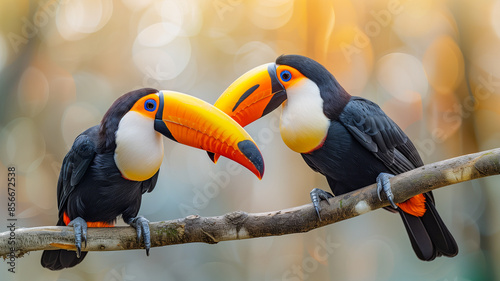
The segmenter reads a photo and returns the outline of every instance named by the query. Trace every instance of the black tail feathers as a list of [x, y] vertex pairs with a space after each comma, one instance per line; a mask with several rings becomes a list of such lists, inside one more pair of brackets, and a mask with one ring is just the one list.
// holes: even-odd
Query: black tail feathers
[[70, 251], [60, 249], [62, 250], [45, 250], [42, 255], [41, 262], [42, 266], [51, 270], [59, 270], [72, 267], [82, 262], [88, 252], [82, 252], [80, 258], [77, 258], [75, 251]]
[[[78, 258], [75, 251], [70, 251], [60, 249], [62, 250], [44, 250], [42, 256], [41, 261], [41, 265], [45, 268], [52, 270], [59, 270], [72, 267], [78, 264], [83, 261], [88, 252], [82, 252], [80, 257]], [[61, 226], [65, 225], [61, 220], [55, 225]]]
[[445, 256], [452, 257], [458, 254], [458, 247], [453, 237], [440, 217], [434, 205], [434, 199], [431, 194], [427, 193], [423, 195], [426, 197], [426, 208], [427, 210], [422, 217], [418, 217], [405, 213], [399, 209], [398, 209], [405, 226], [413, 248], [419, 259], [426, 261], [432, 261], [438, 256]]

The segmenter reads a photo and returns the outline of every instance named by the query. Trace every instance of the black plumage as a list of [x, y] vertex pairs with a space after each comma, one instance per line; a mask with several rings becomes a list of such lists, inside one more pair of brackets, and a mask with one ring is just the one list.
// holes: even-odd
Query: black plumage
[[[282, 55], [273, 63], [254, 68], [239, 78], [220, 96], [215, 105], [220, 108], [243, 125], [248, 124], [267, 114], [284, 102], [280, 126], [282, 138], [291, 149], [302, 154], [303, 159], [313, 170], [325, 175], [329, 185], [334, 194], [339, 195], [376, 183], [380, 191], [384, 191], [392, 205], [387, 210], [400, 213], [416, 254], [421, 260], [432, 260], [438, 255], [455, 256], [458, 252], [457, 244], [435, 209], [432, 193], [420, 194], [396, 205], [393, 201], [389, 178], [396, 174], [403, 173], [424, 165], [415, 147], [401, 128], [383, 112], [377, 104], [359, 97], [352, 97], [326, 68], [312, 59], [298, 55]], [[318, 216], [320, 216], [320, 200], [330, 198], [331, 194], [315, 188], [310, 194]], [[253, 85], [263, 85], [263, 87], [254, 87]], [[247, 89], [252, 84], [251, 92]]]
[[[318, 86], [323, 102], [323, 112], [331, 121], [325, 141], [319, 149], [302, 155], [307, 164], [314, 170], [326, 176], [329, 185], [334, 194], [339, 195], [355, 190], [374, 183], [380, 173], [399, 174], [420, 167], [423, 163], [416, 149], [405, 133], [382, 111], [378, 105], [368, 100], [358, 97], [351, 97], [322, 65], [308, 58], [302, 56], [289, 55], [279, 57], [275, 63], [279, 65], [287, 65], [296, 69]], [[416, 217], [398, 209], [404, 223], [414, 250], [418, 257], [423, 260], [432, 260], [439, 255], [452, 256], [458, 254], [458, 247], [453, 237], [439, 216], [434, 205], [434, 199], [431, 192], [424, 195], [426, 199], [425, 205], [427, 210], [422, 217]]]
[[[66, 225], [63, 218], [65, 213], [71, 221], [79, 216], [88, 222], [101, 222], [113, 225], [118, 216], [122, 215], [123, 220], [128, 223], [137, 216], [141, 205], [142, 194], [153, 191], [157, 181], [158, 173], [146, 181], [134, 181], [123, 178], [114, 161], [114, 151], [116, 147], [115, 134], [120, 120], [132, 107], [136, 101], [146, 95], [157, 92], [153, 89], [142, 89], [125, 94], [117, 99], [105, 115], [101, 124], [90, 128], [76, 138], [70, 150], [64, 158], [59, 177], [57, 188], [57, 192], [59, 215], [58, 226]], [[83, 260], [88, 252], [82, 252], [78, 258], [75, 251], [59, 250], [43, 251], [41, 262], [42, 266], [54, 270], [75, 266]]]
[[142, 194], [152, 191], [156, 184], [164, 153], [163, 142], [161, 135], [178, 143], [223, 155], [247, 168], [261, 179], [264, 171], [264, 165], [261, 153], [252, 138], [235, 121], [209, 104], [195, 97], [173, 91], [158, 91], [154, 89], [145, 88], [130, 92], [118, 98], [105, 114], [100, 124], [89, 129], [78, 136], [63, 161], [57, 188], [59, 219], [56, 225], [67, 225], [73, 227], [75, 238], [75, 252], [65, 250], [43, 251], [41, 263], [44, 267], [55, 270], [73, 266], [81, 262], [87, 253], [82, 251], [82, 241], [86, 244], [87, 227], [105, 227], [113, 225], [120, 215], [126, 223], [135, 228], [138, 241], [143, 241], [147, 256], [151, 247], [151, 238], [148, 220], [141, 216], [137, 216], [141, 205]]
[[[322, 147], [310, 153], [302, 154], [305, 161], [312, 169], [325, 175], [333, 194], [340, 195], [373, 184], [380, 173], [400, 174], [423, 165], [422, 161], [410, 140], [394, 122], [390, 120], [376, 104], [361, 98], [353, 97], [336, 120], [332, 120], [326, 139]], [[440, 255], [453, 256], [457, 254], [458, 250], [456, 243], [434, 207], [434, 201], [431, 192], [425, 194], [427, 211], [421, 218], [405, 213], [399, 208], [398, 210], [402, 218], [414, 249], [418, 257], [423, 260], [431, 260]]]

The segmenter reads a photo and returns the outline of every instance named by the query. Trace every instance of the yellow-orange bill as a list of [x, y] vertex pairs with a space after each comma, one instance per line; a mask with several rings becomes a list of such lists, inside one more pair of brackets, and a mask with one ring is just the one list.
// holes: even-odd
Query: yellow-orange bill
[[237, 162], [250, 170], [261, 180], [264, 172], [264, 164], [262, 156], [256, 144], [247, 132], [235, 121], [219, 109], [195, 97], [180, 93], [171, 91], [160, 91], [160, 104], [156, 114], [155, 129], [170, 138], [180, 143], [205, 150], [212, 153], [222, 155]]
[[[276, 63], [269, 63], [257, 67], [244, 74], [232, 83], [219, 98], [214, 105], [239, 123], [243, 127], [262, 117], [270, 112], [280, 105], [286, 98], [286, 94], [285, 90], [276, 77]], [[219, 155], [208, 153], [213, 162], [217, 162]]]

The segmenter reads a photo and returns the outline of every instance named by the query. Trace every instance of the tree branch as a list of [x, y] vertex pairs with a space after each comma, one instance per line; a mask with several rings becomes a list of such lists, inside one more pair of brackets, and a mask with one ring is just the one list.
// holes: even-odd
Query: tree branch
[[[152, 247], [198, 242], [213, 244], [223, 241], [281, 235], [305, 232], [330, 224], [357, 216], [376, 209], [389, 205], [387, 200], [379, 201], [375, 184], [340, 196], [329, 199], [329, 205], [322, 201], [321, 222], [317, 219], [313, 205], [309, 204], [284, 210], [261, 213], [232, 212], [222, 216], [210, 217], [201, 217], [197, 215], [193, 215], [180, 219], [150, 223]], [[493, 149], [488, 151], [462, 156], [427, 165], [397, 176], [391, 179], [392, 186], [395, 202], [402, 202], [415, 195], [449, 185], [488, 176], [500, 174], [500, 149]], [[10, 231], [0, 233], [0, 256], [6, 257], [12, 252], [9, 237], [15, 237], [15, 256], [21, 256], [30, 251], [45, 250], [51, 250], [60, 248], [74, 250], [74, 233], [72, 227], [43, 226], [44, 227], [24, 228], [16, 229], [14, 235]], [[144, 248], [136, 239], [136, 233], [133, 228], [124, 226], [111, 228], [89, 228], [86, 251], [111, 251]]]

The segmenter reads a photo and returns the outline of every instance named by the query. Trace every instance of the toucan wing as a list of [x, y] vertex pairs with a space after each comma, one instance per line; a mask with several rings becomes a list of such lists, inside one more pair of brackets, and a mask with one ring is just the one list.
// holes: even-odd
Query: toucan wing
[[62, 218], [62, 212], [70, 194], [72, 193], [86, 172], [92, 161], [96, 153], [97, 141], [99, 126], [94, 126], [81, 134], [76, 138], [70, 150], [64, 158], [58, 182], [57, 191], [59, 214]]
[[399, 174], [423, 165], [423, 163], [415, 147], [404, 132], [400, 129], [398, 125], [393, 121], [382, 111], [378, 105], [368, 100], [358, 97], [353, 97], [345, 107], [338, 120], [343, 124], [354, 138], [364, 147], [376, 155], [392, 173]]
[[[355, 139], [382, 161], [387, 168], [394, 174], [399, 174], [424, 165], [415, 147], [404, 132], [383, 112], [377, 104], [359, 97], [353, 97], [339, 117], [340, 121]], [[439, 216], [434, 206], [434, 199], [431, 192], [425, 193], [427, 212], [421, 217], [416, 217], [399, 210], [416, 254], [421, 260], [432, 260], [438, 255], [454, 256], [458, 253], [458, 248], [453, 237]]]

